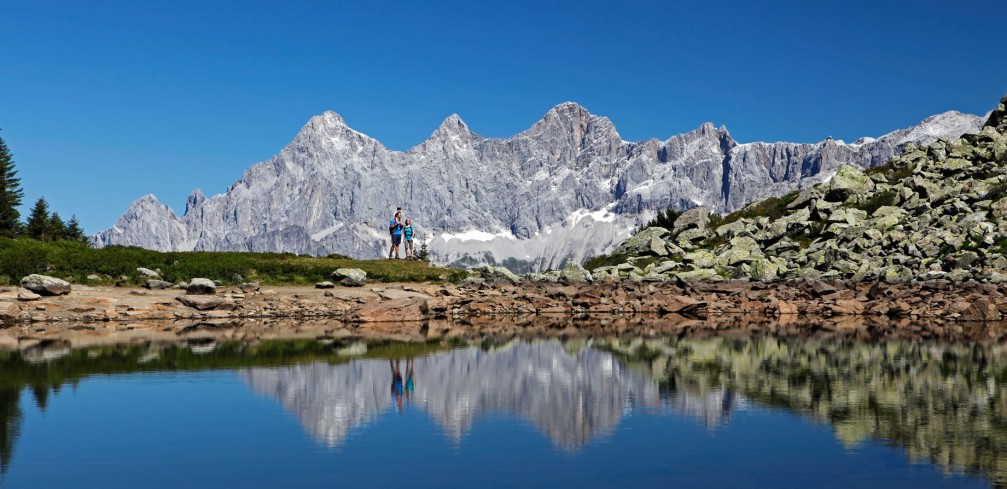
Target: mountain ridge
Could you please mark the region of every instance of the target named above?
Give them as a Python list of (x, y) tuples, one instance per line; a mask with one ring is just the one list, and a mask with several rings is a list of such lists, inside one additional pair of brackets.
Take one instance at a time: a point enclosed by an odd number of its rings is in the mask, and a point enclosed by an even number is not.
[(120, 244), (163, 250), (275, 251), (319, 255), (339, 253), (366, 258), (382, 256), (388, 243), (381, 226), (393, 207), (404, 206), (417, 225), (419, 238), (429, 238), (431, 254), (436, 262), (466, 265), (503, 264), (519, 271), (542, 270), (608, 252), (659, 210), (706, 205), (721, 213), (733, 210), (757, 198), (783, 193), (821, 180), (844, 163), (873, 167), (895, 155), (905, 142), (924, 143), (939, 136), (954, 137), (982, 124), (978, 117), (949, 111), (927, 119), (921, 124), (854, 145), (828, 139), (817, 143), (737, 143), (724, 128), (706, 122), (692, 131), (661, 140), (624, 141), (609, 118), (595, 115), (576, 103), (565, 102), (554, 107), (528, 129), (505, 139), (481, 137), (456, 114), (447, 117), (426, 140), (404, 152), (387, 149), (377, 140), (351, 128), (337, 112), (326, 111), (311, 118), (288, 145), (270, 159), (250, 166), (224, 193), (206, 197), (197, 188), (188, 199), (182, 217), (153, 205), (149, 195), (135, 202), (112, 227), (91, 237), (93, 246)]

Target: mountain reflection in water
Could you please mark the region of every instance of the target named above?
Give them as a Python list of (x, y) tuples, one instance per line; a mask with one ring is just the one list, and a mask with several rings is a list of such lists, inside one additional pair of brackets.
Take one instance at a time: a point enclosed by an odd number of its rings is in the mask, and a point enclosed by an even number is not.
[(138, 372), (232, 370), (256, 392), (280, 401), (320, 443), (334, 447), (344, 442), (355, 430), (396, 410), (389, 359), (415, 359), (415, 383), (409, 408), (427, 413), (451, 439), (461, 439), (481, 416), (504, 415), (527, 420), (559, 447), (574, 451), (614, 431), (626, 415), (639, 411), (683, 415), (710, 428), (726, 424), (737, 409), (767, 407), (779, 409), (831, 427), (835, 437), (852, 450), (871, 441), (903, 449), (914, 461), (929, 461), (946, 472), (985, 476), (998, 486), (1007, 486), (1007, 345), (900, 340), (856, 341), (831, 337), (758, 338), (686, 337), (516, 340), (501, 344), (497, 339), (416, 343), (375, 343), (296, 341), (228, 342), (197, 350), (190, 344), (127, 344), (75, 349), (56, 343), (23, 350), (0, 350), (0, 485), (12, 465), (17, 465), (16, 448), (25, 414), (23, 401), (31, 396), (42, 413), (52, 403), (48, 394), (98, 375), (114, 382), (116, 376)]
[[(592, 438), (612, 431), (626, 414), (641, 408), (687, 415), (710, 426), (725, 422), (733, 411), (750, 404), (781, 408), (830, 425), (839, 441), (851, 449), (870, 438), (901, 447), (915, 460), (928, 460), (948, 472), (979, 473), (999, 482), (1007, 481), (1007, 369), (1007, 350), (1001, 345), (934, 344), (913, 342), (869, 343), (830, 340), (761, 338), (753, 339), (669, 339), (620, 340), (513, 342), (500, 349), (465, 348), (416, 359), (416, 391), (413, 405), (427, 412), (452, 438), (462, 437), (478, 417), (493, 413), (507, 413), (530, 421), (560, 447), (575, 448), (591, 442)], [(298, 417), (308, 431), (328, 445), (339, 445), (353, 429), (374, 421), (381, 413), (395, 408), (390, 389), (392, 375), (386, 360), (358, 360), (345, 365), (326, 364), (246, 370), (241, 374), (255, 391), (274, 397)]]
[[(583, 446), (599, 435), (611, 432), (626, 414), (639, 407), (656, 408), (670, 406), (710, 422), (717, 422), (734, 407), (733, 397), (722, 390), (708, 392), (700, 396), (685, 392), (662, 396), (657, 382), (645, 375), (627, 369), (610, 353), (587, 347), (583, 341), (563, 343), (556, 341), (529, 343), (515, 341), (489, 351), (476, 348), (464, 348), (415, 359), (415, 383), (412, 405), (427, 412), (452, 439), (460, 439), (471, 427), (475, 419), (490, 413), (505, 413), (529, 420), (556, 444), (568, 449)], [(392, 393), (392, 371), (387, 360), (359, 360), (343, 365), (315, 364), (281, 368), (249, 369), (241, 374), (255, 391), (279, 399), (286, 408), (295, 414), (308, 431), (330, 447), (340, 444), (353, 429), (371, 422), (386, 410), (397, 409)]]

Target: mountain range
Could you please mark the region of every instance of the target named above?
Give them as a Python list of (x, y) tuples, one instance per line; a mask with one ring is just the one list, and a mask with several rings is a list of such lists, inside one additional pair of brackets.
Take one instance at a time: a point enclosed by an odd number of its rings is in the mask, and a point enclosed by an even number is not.
[(312, 118), (277, 156), (252, 166), (222, 194), (207, 198), (198, 188), (190, 195), (181, 218), (153, 195), (142, 196), (107, 230), (90, 237), (93, 246), (124, 245), (166, 251), (257, 251), (323, 255), (339, 253), (359, 258), (378, 258), (388, 254), (387, 221), (399, 205), (414, 222), (418, 240), (427, 242), (433, 262), (465, 266), (502, 265), (519, 272), (547, 270), (611, 251), (635, 230), (665, 208), (684, 209), (700, 206), (722, 213), (739, 209), (749, 202), (827, 181), (844, 163), (864, 168), (885, 163), (907, 144), (922, 145), (980, 130), (984, 118), (952, 111), (930, 117), (913, 127), (848, 143), (830, 138), (817, 143), (737, 143), (724, 128), (709, 123), (666, 140), (623, 141), (612, 122), (568, 101), (555, 107), (529, 129), (505, 140), (476, 135), (456, 114), (448, 117), (425, 142), (405, 152), (389, 150), (378, 141), (351, 128), (337, 113), (329, 111)]

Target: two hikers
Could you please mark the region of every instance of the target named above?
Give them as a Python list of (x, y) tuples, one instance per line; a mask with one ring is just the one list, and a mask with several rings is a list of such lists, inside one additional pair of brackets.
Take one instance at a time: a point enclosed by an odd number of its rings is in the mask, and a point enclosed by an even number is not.
[(414, 230), (412, 226), (411, 219), (406, 219), (403, 225), (402, 218), (401, 207), (399, 207), (389, 225), (389, 230), (391, 237), (391, 244), (388, 259), (399, 258), (399, 247), (404, 237), (405, 240), (405, 259), (415, 258), (413, 244)]

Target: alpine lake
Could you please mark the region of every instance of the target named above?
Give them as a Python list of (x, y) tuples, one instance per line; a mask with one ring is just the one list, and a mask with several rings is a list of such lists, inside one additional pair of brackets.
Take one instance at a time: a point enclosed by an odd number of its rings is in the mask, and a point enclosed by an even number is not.
[(133, 337), (126, 341), (80, 341), (74, 337), (21, 338), (16, 348), (0, 349), (0, 488), (358, 487), (855, 487), (1007, 487), (1007, 345), (1000, 332), (977, 327), (959, 338), (929, 338), (924, 335), (855, 337), (811, 326), (800, 334), (717, 332), (671, 335), (649, 334), (660, 327), (597, 335), (574, 324), (521, 336), (478, 333), (428, 334), (418, 338), (342, 335), (301, 338), (243, 333), (244, 325), (231, 323), (188, 328), (174, 339)]

